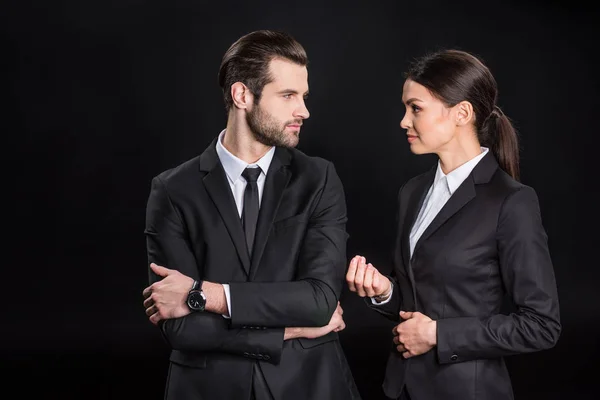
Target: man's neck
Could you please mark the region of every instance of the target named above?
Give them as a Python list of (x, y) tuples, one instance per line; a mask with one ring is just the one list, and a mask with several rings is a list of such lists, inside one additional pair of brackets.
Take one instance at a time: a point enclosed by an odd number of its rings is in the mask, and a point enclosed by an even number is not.
[(223, 137), (222, 145), (232, 154), (238, 158), (250, 164), (256, 163), (260, 159), (273, 147), (267, 146), (257, 141), (246, 124), (237, 124), (230, 120), (226, 128), (226, 131)]

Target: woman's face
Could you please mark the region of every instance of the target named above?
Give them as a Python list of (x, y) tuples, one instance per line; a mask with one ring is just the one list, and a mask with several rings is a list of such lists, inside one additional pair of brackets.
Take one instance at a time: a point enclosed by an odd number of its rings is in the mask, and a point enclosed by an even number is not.
[(429, 90), (420, 84), (409, 79), (404, 82), (402, 100), (406, 109), (405, 114), (399, 125), (403, 128), (407, 130), (408, 141), (411, 147), (411, 151), (415, 154), (439, 153), (445, 149), (455, 136), (456, 125), (454, 122), (454, 109), (446, 107), (444, 103), (437, 98), (433, 96)]

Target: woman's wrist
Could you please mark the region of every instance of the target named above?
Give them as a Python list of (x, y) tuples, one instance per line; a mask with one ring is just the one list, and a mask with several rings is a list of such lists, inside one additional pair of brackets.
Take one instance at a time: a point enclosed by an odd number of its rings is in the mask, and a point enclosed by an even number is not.
[(388, 300), (392, 292), (392, 284), (390, 280), (388, 278), (389, 285), (387, 290), (383, 293), (379, 295), (374, 296), (375, 301), (380, 302)]

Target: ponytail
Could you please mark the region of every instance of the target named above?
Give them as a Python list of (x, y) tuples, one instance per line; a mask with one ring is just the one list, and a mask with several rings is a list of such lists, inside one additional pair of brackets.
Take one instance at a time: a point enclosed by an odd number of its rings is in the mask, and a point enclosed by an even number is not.
[(520, 179), (519, 158), (519, 147), (517, 134), (510, 120), (502, 111), (498, 106), (494, 106), (493, 110), (489, 116), (483, 124), (483, 130), (486, 131), (484, 135), (488, 140), (481, 144), (488, 146), (498, 161), (500, 167), (514, 179), (518, 181)]

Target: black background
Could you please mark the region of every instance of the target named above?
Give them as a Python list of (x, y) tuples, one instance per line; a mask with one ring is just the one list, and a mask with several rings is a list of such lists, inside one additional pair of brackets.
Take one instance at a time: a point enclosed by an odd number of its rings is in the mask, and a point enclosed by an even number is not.
[[(499, 82), (499, 104), (516, 125), (522, 140), (522, 181), (538, 192), (558, 284), (563, 332), (557, 346), (549, 351), (507, 358), (517, 399), (592, 399), (600, 333), (598, 285), (598, 208), (597, 171), (598, 99), (597, 8), (573, 2), (379, 1), (329, 2), (191, 1), (3, 1), (0, 15), (2, 54), (0, 92), (5, 96), (1, 124), (3, 136), (4, 246), (7, 255), (0, 292), (3, 298), (1, 364), (4, 388), (18, 390), (13, 398), (110, 399), (162, 399), (169, 353), (159, 334), (143, 314), (141, 291), (148, 284), (143, 221), (151, 177), (200, 153), (225, 125), (226, 117), (216, 74), (223, 54), (238, 37), (255, 29), (282, 29), (294, 35), (309, 52), (310, 118), (303, 128), (299, 150), (333, 160), (345, 186), (349, 216), (348, 257), (361, 253), (384, 272), (389, 272), (397, 190), (403, 182), (432, 165), (434, 156), (412, 156), (399, 123), (404, 111), (401, 103), (402, 75), (411, 59), (427, 51), (451, 46), (481, 55)], [(382, 399), (381, 386), (392, 324), (368, 309), (356, 295), (344, 291), (342, 299), (347, 327), (340, 336), (364, 400)]]

